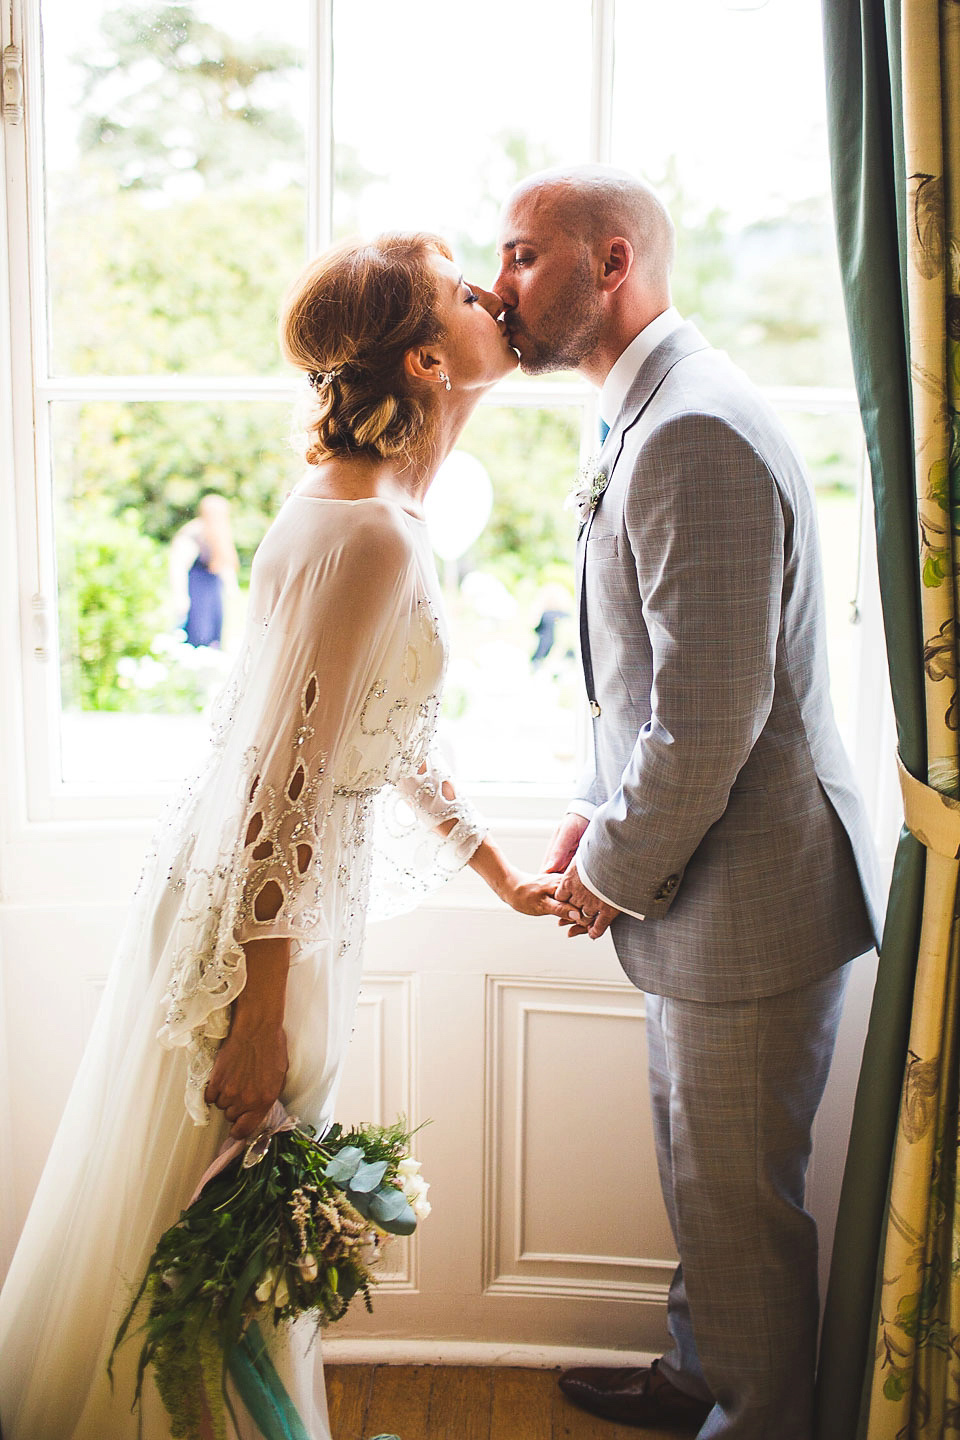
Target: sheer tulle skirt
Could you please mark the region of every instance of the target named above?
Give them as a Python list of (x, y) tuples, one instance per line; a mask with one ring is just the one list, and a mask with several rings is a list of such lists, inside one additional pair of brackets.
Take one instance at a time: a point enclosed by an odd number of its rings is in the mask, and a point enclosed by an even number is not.
[[(133, 944), (122, 943), (97, 1019), (0, 1300), (0, 1420), (5, 1440), (163, 1440), (170, 1431), (152, 1379), (145, 1382), (142, 1420), (131, 1412), (138, 1343), (134, 1335), (116, 1356), (112, 1391), (105, 1367), (115, 1332), (160, 1234), (175, 1220), (225, 1137), (227, 1126), (216, 1111), (207, 1127), (196, 1127), (184, 1110), (185, 1052), (163, 1048), (156, 1039), (167, 975), (151, 971), (150, 954), (157, 951), (177, 909), (174, 893), (158, 884), (158, 894), (139, 911), (149, 917)], [(290, 1066), (283, 1100), (289, 1111), (319, 1129), (329, 1123), (360, 984), (360, 946), (336, 958), (333, 944), (303, 947), (289, 977), (286, 1008)], [(307, 1321), (278, 1337), (274, 1362), (313, 1440), (329, 1440), (320, 1348)], [(241, 1426), (241, 1440), (256, 1440), (256, 1428)]]

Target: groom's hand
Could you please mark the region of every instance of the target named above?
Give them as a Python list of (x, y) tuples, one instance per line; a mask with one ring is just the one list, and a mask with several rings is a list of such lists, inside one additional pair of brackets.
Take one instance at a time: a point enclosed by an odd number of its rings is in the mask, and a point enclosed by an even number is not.
[(582, 918), (582, 924), (560, 920), (561, 925), (570, 923), (568, 934), (572, 936), (586, 934), (595, 939), (602, 935), (620, 912), (614, 907), (601, 900), (583, 884), (575, 863), (570, 863), (557, 888), (556, 899), (578, 911)]
[(590, 822), (583, 816), (569, 810), (561, 819), (547, 849), (542, 866), (544, 873), (563, 873), (570, 867), (582, 837)]

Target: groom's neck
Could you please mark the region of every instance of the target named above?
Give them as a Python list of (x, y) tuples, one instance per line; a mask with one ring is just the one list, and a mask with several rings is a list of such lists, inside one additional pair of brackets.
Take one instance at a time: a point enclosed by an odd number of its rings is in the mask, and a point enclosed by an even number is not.
[(639, 291), (635, 294), (622, 297), (619, 303), (610, 306), (596, 347), (583, 360), (577, 368), (581, 375), (598, 388), (602, 386), (614, 364), (641, 331), (671, 305), (670, 293)]

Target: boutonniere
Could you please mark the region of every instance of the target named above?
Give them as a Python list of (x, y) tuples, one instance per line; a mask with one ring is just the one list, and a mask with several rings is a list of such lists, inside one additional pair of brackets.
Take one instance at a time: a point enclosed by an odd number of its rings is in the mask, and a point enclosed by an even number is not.
[(596, 468), (596, 462), (593, 461), (581, 468), (574, 486), (565, 499), (564, 508), (575, 511), (580, 526), (586, 523), (596, 508), (609, 483), (609, 475), (601, 468)]

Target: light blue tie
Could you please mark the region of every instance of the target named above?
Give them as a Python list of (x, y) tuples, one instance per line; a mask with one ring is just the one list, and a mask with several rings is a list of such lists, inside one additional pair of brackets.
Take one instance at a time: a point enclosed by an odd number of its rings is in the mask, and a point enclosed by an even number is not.
[(602, 417), (598, 417), (598, 424), (601, 444), (605, 441), (609, 432), (611, 427), (604, 421)]

